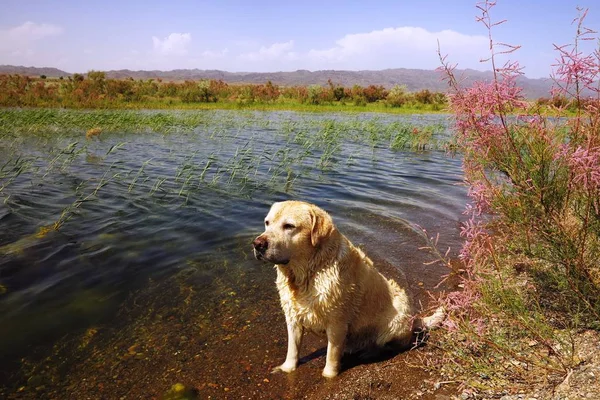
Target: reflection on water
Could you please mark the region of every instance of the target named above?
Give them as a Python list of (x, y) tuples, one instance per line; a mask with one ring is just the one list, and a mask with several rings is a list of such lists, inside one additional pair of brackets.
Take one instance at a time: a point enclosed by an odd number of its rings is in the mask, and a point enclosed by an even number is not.
[[(266, 375), (270, 368), (281, 362), (285, 348), (285, 328), (273, 282), (273, 269), (252, 259), (249, 242), (262, 230), (262, 220), (272, 202), (290, 198), (312, 201), (330, 212), (342, 232), (367, 251), (384, 273), (410, 286), (421, 301), (446, 272), (442, 267), (422, 265), (432, 257), (420, 248), (424, 243), (417, 226), (442, 235), (440, 245), (458, 248), (459, 222), (465, 199), (460, 161), (440, 151), (412, 152), (390, 150), (384, 141), (347, 126), (327, 133), (323, 124), (333, 117), (336, 121), (377, 119), (383, 124), (403, 119), (418, 124), (444, 123), (444, 117), (351, 116), (325, 116), (288, 113), (255, 113), (249, 122), (233, 113), (217, 113), (214, 126), (201, 126), (193, 132), (128, 134), (114, 133), (83, 145), (76, 135), (28, 137), (18, 144), (0, 146), (0, 159), (9, 160), (3, 168), (0, 213), (0, 358), (5, 367), (0, 374), (0, 396), (62, 398), (85, 392), (90, 398), (149, 397), (163, 394), (178, 382), (203, 396), (294, 397), (318, 380), (319, 358), (306, 364), (304, 381), (291, 383), (292, 377)], [(316, 351), (323, 345), (315, 339), (307, 339), (307, 352)]]

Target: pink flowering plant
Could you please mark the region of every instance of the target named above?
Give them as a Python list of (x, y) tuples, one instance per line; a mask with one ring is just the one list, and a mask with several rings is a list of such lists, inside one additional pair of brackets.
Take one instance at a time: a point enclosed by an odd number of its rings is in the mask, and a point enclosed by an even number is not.
[(600, 329), (600, 92), (599, 88), (600, 56), (598, 50), (586, 55), (581, 49), (581, 43), (596, 39), (595, 32), (583, 27), (587, 10), (581, 10), (574, 21), (577, 31), (573, 46), (555, 46), (559, 56), (554, 69), (554, 95), (569, 98), (569, 108), (540, 109), (531, 106), (525, 101), (517, 80), (523, 71), (518, 63), (509, 61), (497, 66), (499, 58), (513, 57), (519, 47), (493, 41), (492, 30), (506, 21), (493, 22), (490, 14), (496, 2), (486, 1), (477, 5), (481, 13), (478, 19), (489, 32), (490, 55), (487, 60), (493, 72), (493, 79), (463, 88), (453, 66), (440, 54), (444, 76), (449, 85), (450, 109), (454, 117), (457, 147), (464, 158), (465, 181), (469, 188), (470, 203), (465, 212), (469, 218), (462, 228), (464, 243), (461, 253), (461, 291), (448, 294), (444, 299), (449, 315), (446, 324), (449, 339), (441, 345), (454, 355), (455, 364), (472, 372), (466, 384), (493, 391), (496, 384), (506, 390), (505, 381), (529, 384), (533, 380), (560, 382), (576, 362), (574, 332), (583, 329)]

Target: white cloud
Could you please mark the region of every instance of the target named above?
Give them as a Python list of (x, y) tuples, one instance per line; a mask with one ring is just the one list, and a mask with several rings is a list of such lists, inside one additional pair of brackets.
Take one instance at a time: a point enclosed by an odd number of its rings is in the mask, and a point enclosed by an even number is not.
[(215, 51), (207, 50), (201, 53), (202, 58), (213, 59), (220, 59), (224, 58), (229, 54), (229, 50), (226, 48), (220, 51)]
[(334, 42), (332, 46), (316, 47), (303, 51), (296, 50), (294, 40), (264, 45), (256, 50), (243, 52), (236, 57), (237, 61), (228, 55), (227, 59), (229, 67), (224, 67), (230, 70), (239, 70), (240, 62), (243, 62), (243, 70), (262, 71), (306, 69), (314, 70), (335, 68), (353, 70), (368, 69), (405, 68), (434, 69), (441, 65), (437, 53), (439, 43), (443, 54), (450, 54), (450, 58), (462, 68), (488, 69), (479, 63), (480, 59), (488, 55), (488, 38), (480, 35), (468, 35), (450, 30), (432, 32), (420, 27), (396, 27), (367, 32), (347, 34)]
[(0, 64), (28, 64), (35, 63), (37, 54), (38, 42), (42, 42), (45, 39), (60, 35), (64, 31), (62, 27), (56, 25), (45, 23), (37, 23), (29, 21), (20, 25), (3, 30), (0, 30)]
[(166, 37), (162, 40), (154, 36), (152, 37), (154, 50), (159, 54), (164, 55), (186, 55), (188, 52), (188, 46), (191, 42), (192, 38), (190, 33), (172, 33)]
[(31, 52), (35, 42), (45, 38), (59, 35), (64, 31), (60, 26), (44, 23), (40, 24), (29, 21), (17, 26), (4, 30), (0, 30), (0, 51), (5, 52), (11, 51), (12, 52), (24, 53)]
[(19, 26), (12, 28), (7, 31), (2, 36), (6, 35), (8, 39), (16, 40), (22, 42), (29, 42), (38, 40), (46, 37), (55, 36), (60, 34), (64, 31), (61, 27), (54, 25), (45, 23), (39, 24), (29, 21)]
[(396, 67), (433, 69), (439, 65), (437, 53), (438, 40), (443, 54), (450, 53), (466, 60), (474, 56), (475, 62), (485, 55), (489, 39), (483, 36), (471, 36), (448, 30), (437, 32), (431, 32), (421, 27), (399, 27), (395, 28), (387, 28), (366, 33), (349, 34), (336, 41), (336, 46), (325, 49), (311, 49), (306, 56), (312, 65), (324, 67), (328, 64), (349, 68), (392, 68)]
[(438, 40), (443, 54), (449, 54), (449, 60), (461, 68), (490, 69), (477, 61), (488, 55), (488, 38), (480, 35), (468, 35), (450, 30), (430, 31), (420, 27), (394, 27), (366, 32), (349, 33), (332, 42), (308, 42), (309, 38), (302, 38), (301, 44), (293, 40), (262, 43), (249, 39), (227, 42), (228, 46), (218, 47), (216, 43), (206, 42), (204, 49), (192, 42), (192, 33), (175, 32), (163, 37), (152, 36), (152, 47), (144, 50), (118, 49), (107, 55), (102, 47), (96, 48), (88, 42), (88, 47), (75, 49), (69, 45), (68, 38), (60, 41), (53, 39), (64, 32), (62, 27), (47, 23), (26, 22), (0, 31), (0, 64), (55, 65), (60, 57), (68, 57), (70, 65), (65, 64), (66, 70), (81, 71), (104, 68), (157, 69), (196, 68), (205, 69), (221, 69), (231, 71), (266, 71), (307, 69), (311, 70), (330, 69), (359, 70), (363, 69), (408, 68), (434, 69), (440, 65), (437, 54)]
[(293, 52), (294, 45), (294, 41), (292, 40), (282, 43), (274, 43), (268, 47), (262, 46), (258, 51), (252, 52), (244, 53), (239, 56), (240, 59), (254, 62), (267, 61), (273, 61), (277, 60), (281, 61), (292, 60), (296, 60), (298, 57), (297, 53)]

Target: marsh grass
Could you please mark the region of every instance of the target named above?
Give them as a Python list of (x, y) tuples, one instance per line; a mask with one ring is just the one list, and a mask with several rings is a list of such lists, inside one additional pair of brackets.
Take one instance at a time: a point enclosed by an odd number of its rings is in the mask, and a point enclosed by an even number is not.
[(24, 133), (28, 133), (56, 135), (57, 132), (64, 133), (86, 131), (93, 127), (101, 127), (104, 132), (130, 132), (134, 133), (148, 131), (167, 133), (179, 130), (191, 130), (205, 123), (203, 113), (179, 112), (175, 111), (167, 112), (111, 110), (78, 111), (55, 109), (2, 109), (0, 113), (0, 135), (14, 135)]
[[(52, 221), (39, 222), (60, 231), (71, 219), (85, 212), (86, 206), (99, 198), (105, 190), (136, 198), (151, 197), (156, 203), (185, 206), (199, 200), (207, 189), (229, 196), (251, 197), (256, 191), (293, 192), (296, 180), (311, 177), (315, 179), (352, 163), (352, 154), (346, 150), (347, 145), (371, 148), (376, 158), (376, 148), (388, 148), (395, 151), (436, 151), (445, 149), (447, 142), (444, 126), (396, 121), (389, 117), (333, 116), (314, 118), (309, 114), (285, 113), (272, 114), (253, 111), (152, 111), (106, 110), (6, 109), (0, 111), (0, 137), (4, 159), (0, 169), (0, 195), (5, 205), (17, 214), (20, 206), (12, 200), (28, 190), (38, 190), (42, 187), (53, 187), (66, 179), (74, 182), (69, 202)], [(151, 150), (156, 146), (171, 148), (166, 159), (154, 157)], [(87, 140), (85, 134), (90, 127), (98, 127), (103, 133)], [(144, 155), (137, 150), (142, 145), (148, 153)]]

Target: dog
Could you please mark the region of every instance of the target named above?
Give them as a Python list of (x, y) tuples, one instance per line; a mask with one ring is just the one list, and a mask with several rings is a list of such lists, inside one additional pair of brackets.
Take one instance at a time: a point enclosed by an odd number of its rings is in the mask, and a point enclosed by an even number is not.
[(431, 329), (441, 324), (445, 315), (443, 308), (439, 308), (430, 317), (420, 318), (414, 317), (407, 292), (394, 281), (386, 279), (374, 266), (372, 261), (337, 230), (330, 215), (315, 205), (299, 201), (286, 201), (273, 204), (264, 221), (266, 231), (253, 240), (253, 253), (258, 260), (274, 263), (277, 273), (276, 283), (286, 320), (288, 337), (287, 357), (283, 363), (272, 371), (292, 372), (297, 368), (299, 351), (305, 329), (326, 337), (328, 342), (325, 366), (321, 374), (327, 378), (336, 377), (340, 371), (342, 355), (372, 348), (381, 348), (390, 344), (406, 348), (410, 346), (416, 331)]
[(102, 130), (103, 129), (95, 127), (97, 128), (92, 128), (87, 131), (86, 134), (86, 139), (91, 139), (95, 136), (99, 136), (102, 132)]

